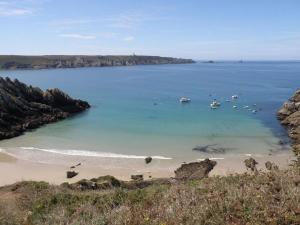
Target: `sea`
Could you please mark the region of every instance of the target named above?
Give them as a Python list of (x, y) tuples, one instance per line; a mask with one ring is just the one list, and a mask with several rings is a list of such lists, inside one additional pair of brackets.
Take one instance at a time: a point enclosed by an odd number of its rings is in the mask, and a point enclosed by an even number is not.
[[(106, 159), (141, 160), (150, 155), (154, 160), (184, 162), (208, 158), (222, 159), (253, 155), (260, 156), (280, 153), (290, 151), (289, 143), (285, 129), (280, 124), (276, 118), (276, 113), (281, 106), (300, 86), (300, 62), (250, 61), (252, 62), (225, 62), (164, 65), (149, 65), (114, 67), (26, 70), (0, 71), (0, 76), (16, 78), (25, 83), (45, 89), (52, 88), (59, 88), (75, 98), (90, 102), (91, 108), (85, 112), (59, 122), (47, 125), (15, 138), (1, 141), (0, 146), (1, 151), (21, 159), (46, 163), (67, 162), (69, 156), (91, 158), (97, 163), (97, 159)], [(215, 99), (221, 104), (218, 108), (212, 109), (209, 104)], [(179, 101), (181, 97), (190, 98), (191, 102), (183, 104)], [(237, 95), (237, 99), (232, 99), (232, 95)]]

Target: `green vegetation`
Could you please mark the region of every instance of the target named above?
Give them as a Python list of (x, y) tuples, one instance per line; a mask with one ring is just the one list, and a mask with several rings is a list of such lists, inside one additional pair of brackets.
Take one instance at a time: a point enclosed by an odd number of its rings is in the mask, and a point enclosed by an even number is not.
[(139, 56), (135, 55), (121, 56), (97, 56), (67, 55), (36, 56), (1, 55), (0, 56), (0, 69), (36, 69), (59, 68), (65, 68), (88, 67), (117, 66), (141, 65), (160, 64), (170, 64), (189, 63), (193, 63), (194, 61), (190, 59), (173, 58), (169, 57), (149, 56)]
[(46, 224), (70, 224), (74, 225), (87, 224), (115, 224), (146, 225), (155, 224), (166, 225), (189, 224), (294, 224), (300, 224), (300, 167), (292, 167), (288, 170), (273, 170), (269, 172), (260, 172), (256, 174), (238, 174), (225, 177), (212, 177), (199, 180), (180, 182), (176, 182), (172, 184), (153, 184), (145, 188), (129, 189), (125, 187), (114, 187), (103, 190), (84, 190), (72, 189), (65, 184), (60, 186), (53, 186), (43, 182), (20, 182), (0, 189), (0, 218), (1, 224)]

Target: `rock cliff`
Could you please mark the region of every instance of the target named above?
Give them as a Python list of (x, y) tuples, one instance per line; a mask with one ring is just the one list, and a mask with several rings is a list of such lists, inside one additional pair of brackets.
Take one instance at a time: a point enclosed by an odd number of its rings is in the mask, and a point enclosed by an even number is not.
[(119, 66), (141, 65), (170, 64), (194, 63), (194, 61), (190, 59), (174, 58), (170, 57), (148, 56), (139, 56), (135, 55), (127, 56), (100, 56), (68, 55), (35, 56), (1, 55), (0, 58), (0, 69), (38, 69), (61, 68), (67, 68), (90, 67)]
[(299, 90), (295, 92), (295, 93), (288, 101), (283, 104), (282, 108), (278, 111), (277, 116), (281, 123), (288, 128), (288, 134), (292, 140), (292, 145), (296, 154), (299, 156), (300, 154), (300, 90)]
[(63, 92), (58, 89), (50, 89), (43, 91), (36, 87), (28, 86), (16, 79), (12, 80), (9, 78), (4, 78), (0, 77), (0, 140), (10, 138), (21, 135), (24, 131), (36, 128), (42, 125), (60, 120), (85, 110), (90, 107), (87, 102), (73, 99)]

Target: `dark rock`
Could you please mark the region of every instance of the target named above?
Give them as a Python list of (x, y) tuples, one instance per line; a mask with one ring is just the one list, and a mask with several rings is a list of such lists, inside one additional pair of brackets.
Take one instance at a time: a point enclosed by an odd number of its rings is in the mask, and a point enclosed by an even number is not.
[(287, 127), (289, 136), (292, 140), (292, 144), (294, 151), (296, 154), (300, 154), (300, 149), (296, 146), (300, 146), (300, 90), (299, 90), (295, 92), (295, 93), (289, 100), (289, 101), (284, 103), (280, 110), (278, 111), (277, 116), (283, 125)]
[(194, 151), (198, 151), (203, 153), (216, 154), (220, 154), (224, 153), (228, 150), (227, 148), (217, 147), (212, 147), (217, 145), (215, 144), (212, 145), (200, 146), (193, 147), (195, 148), (191, 149)]
[(146, 157), (145, 159), (145, 163), (148, 164), (152, 161), (152, 157)]
[(63, 92), (58, 89), (49, 89), (44, 92), (38, 88), (26, 85), (17, 80), (12, 80), (8, 78), (4, 78), (0, 77), (0, 140), (10, 138), (21, 135), (24, 131), (37, 128), (45, 124), (55, 122), (66, 118), (72, 115), (83, 111), (90, 107), (87, 102), (73, 99)]
[(201, 179), (207, 177), (209, 172), (214, 168), (217, 163), (216, 161), (212, 161), (208, 159), (203, 160), (205, 161), (198, 162), (194, 162), (186, 164), (182, 164), (180, 168), (178, 168), (175, 172), (175, 178), (177, 179), (188, 180), (197, 179)]
[(121, 185), (121, 181), (120, 181), (114, 177), (112, 176), (106, 175), (108, 176), (103, 176), (96, 178), (91, 179), (91, 181), (92, 181), (97, 183), (100, 188), (102, 184), (108, 183), (110, 187), (120, 187)]
[(258, 163), (255, 159), (251, 158), (244, 160), (244, 163), (247, 169), (251, 169), (249, 170), (256, 172), (257, 170), (256, 166)]
[(131, 175), (131, 179), (137, 181), (142, 181), (143, 179), (143, 175), (141, 174), (137, 175)]
[(152, 185), (169, 185), (176, 182), (174, 179), (168, 178), (157, 178), (159, 179), (143, 180), (135, 180), (124, 182), (122, 184), (122, 188), (129, 189), (129, 190), (140, 189), (148, 187)]
[(268, 160), (265, 164), (266, 169), (269, 170), (278, 170), (279, 169), (277, 165), (276, 164), (269, 161)]
[(98, 187), (97, 183), (90, 180), (84, 179), (81, 180), (77, 182), (76, 183), (77, 187), (78, 186), (77, 188), (81, 190), (96, 190)]
[(112, 176), (100, 176), (102, 177), (94, 178), (89, 180), (87, 179), (83, 179), (75, 183), (67, 185), (69, 186), (67, 187), (71, 189), (86, 190), (105, 190), (114, 188), (121, 187), (123, 181), (119, 181), (119, 180)]
[(66, 172), (67, 176), (68, 180), (69, 179), (74, 177), (78, 175), (78, 172), (72, 171), (67, 171), (67, 174)]

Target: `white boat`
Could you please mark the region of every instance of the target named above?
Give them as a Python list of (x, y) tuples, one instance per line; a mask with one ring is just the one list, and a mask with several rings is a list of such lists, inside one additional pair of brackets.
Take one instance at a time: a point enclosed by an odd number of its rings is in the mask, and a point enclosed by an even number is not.
[(232, 107), (235, 109), (237, 109), (237, 106), (235, 105)]
[(218, 100), (213, 100), (213, 101), (210, 105), (212, 109), (216, 109), (216, 108), (220, 107), (221, 104), (218, 102), (216, 101)]
[(182, 103), (187, 103), (191, 102), (191, 99), (186, 97), (181, 97), (179, 101)]
[(238, 95), (232, 95), (232, 99), (235, 100), (233, 99), (238, 99)]

